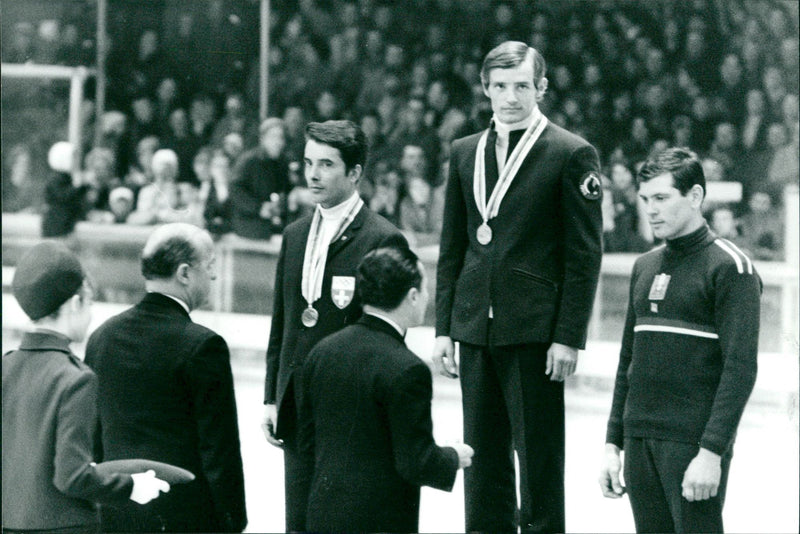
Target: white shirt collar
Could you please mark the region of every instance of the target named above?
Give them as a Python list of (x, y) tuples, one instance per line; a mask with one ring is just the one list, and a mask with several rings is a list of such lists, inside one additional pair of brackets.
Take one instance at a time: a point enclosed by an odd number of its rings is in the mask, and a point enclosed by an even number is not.
[(397, 330), (400, 335), (404, 337), (405, 336), (405, 332), (398, 323), (386, 316), (377, 312), (370, 311), (368, 312), (364, 312), (368, 315), (372, 315), (386, 322)]
[(155, 293), (160, 294), (169, 298), (173, 300), (178, 303), (181, 307), (185, 309), (187, 313), (191, 313), (188, 305), (186, 302), (179, 298), (169, 294), (151, 291), (150, 293)]
[(522, 120), (515, 123), (507, 124), (503, 123), (495, 116), (493, 116), (494, 126), (499, 138), (504, 140), (508, 139), (510, 130), (511, 131), (523, 129), (527, 129), (531, 124), (541, 113), (537, 105), (530, 115)]
[(325, 208), (320, 205), (320, 211), (321, 215), (324, 220), (335, 220), (333, 221), (341, 220), (345, 215), (349, 209), (358, 199), (358, 191), (355, 191), (351, 197), (339, 204), (330, 208)]

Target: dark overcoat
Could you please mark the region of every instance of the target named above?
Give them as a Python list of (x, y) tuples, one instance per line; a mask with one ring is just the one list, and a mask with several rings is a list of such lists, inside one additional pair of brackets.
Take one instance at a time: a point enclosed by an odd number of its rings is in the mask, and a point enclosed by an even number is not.
[(29, 530), (44, 530), (83, 526), (96, 528), (98, 519), (94, 501), (124, 503), (129, 499), (134, 483), (129, 475), (101, 475), (92, 467), (96, 415), (97, 379), (93, 372), (70, 351), (68, 338), (50, 332), (33, 332), (24, 335), (19, 349), (4, 355), (2, 363), (2, 525), (4, 529)]
[(228, 347), (224, 339), (209, 329), (193, 322), (184, 308), (170, 297), (157, 293), (148, 293), (138, 305), (110, 319), (96, 330), (88, 340), (86, 361), (99, 376), (99, 405), (103, 459), (144, 458), (173, 464), (193, 472), (197, 479), (189, 484), (173, 485), (169, 493), (144, 506), (134, 505), (121, 508), (103, 508), (104, 529), (185, 531), (203, 532), (242, 531), (247, 523), (245, 504), (243, 474), (235, 399)]

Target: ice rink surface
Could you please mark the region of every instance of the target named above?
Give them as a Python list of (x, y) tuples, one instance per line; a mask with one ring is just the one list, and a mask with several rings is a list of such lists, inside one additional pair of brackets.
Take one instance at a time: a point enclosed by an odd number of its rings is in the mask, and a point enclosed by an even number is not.
[[(791, 403), (765, 403), (751, 402), (745, 411), (736, 441), (724, 514), (726, 531), (730, 533), (795, 533), (800, 532), (797, 407)], [(568, 532), (603, 533), (633, 532), (633, 522), (627, 497), (612, 501), (603, 497), (596, 481), (602, 457), (606, 422), (611, 400), (611, 390), (581, 385), (568, 388), (566, 394), (567, 449), (566, 454), (566, 518)], [(282, 452), (267, 443), (261, 431), (264, 363), (256, 361), (233, 361), (245, 474), (249, 523), (246, 532), (281, 532), (284, 524), (283, 475)], [(463, 532), (463, 476), (459, 472), (453, 492), (448, 493), (428, 488), (422, 490), (420, 521), (420, 532)], [(457, 381), (435, 375), (433, 409), (434, 431), (438, 444), (460, 440), (462, 430), (460, 390)], [(409, 335), (409, 345), (425, 358), (422, 348), (430, 345), (433, 334), (427, 329), (414, 329)], [(591, 354), (582, 353), (580, 358), (590, 358)]]

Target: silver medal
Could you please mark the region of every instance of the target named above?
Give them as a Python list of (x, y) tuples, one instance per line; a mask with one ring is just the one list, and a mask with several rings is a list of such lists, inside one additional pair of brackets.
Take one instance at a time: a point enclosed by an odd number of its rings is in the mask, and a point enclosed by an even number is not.
[(318, 323), (319, 313), (315, 308), (309, 306), (302, 312), (301, 319), (303, 325), (309, 328), (314, 326)]
[(482, 245), (486, 245), (491, 242), (492, 238), (492, 231), (488, 224), (482, 223), (478, 228), (476, 234), (477, 241)]

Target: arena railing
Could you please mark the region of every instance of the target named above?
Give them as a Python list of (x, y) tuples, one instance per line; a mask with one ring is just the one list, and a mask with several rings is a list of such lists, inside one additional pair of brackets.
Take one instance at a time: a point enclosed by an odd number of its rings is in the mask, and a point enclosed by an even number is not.
[[(98, 289), (100, 299), (110, 302), (134, 303), (144, 294), (144, 284), (139, 269), (139, 260), (142, 247), (153, 227), (80, 222), (66, 242), (79, 252)], [(227, 234), (216, 242), (218, 276), (212, 287), (209, 310), (214, 311), (271, 315), (275, 269), (281, 243), (280, 235), (268, 241), (255, 241)], [(793, 354), (798, 353), (798, 332), (800, 321), (798, 258), (798, 222), (800, 210), (797, 187), (789, 187), (785, 196), (786, 226), (786, 262), (754, 261), (764, 283), (761, 344), (765, 350)], [(604, 254), (596, 300), (590, 325), (589, 338), (593, 340), (616, 341), (621, 334), (626, 307), (629, 277), (637, 254)], [(2, 239), (4, 291), (17, 259), (23, 251), (41, 240), (39, 215), (3, 213)], [(430, 294), (435, 295), (435, 268), (439, 248), (428, 237), (409, 235), (410, 241), (427, 268)], [(427, 324), (433, 324), (433, 298), (425, 319)]]

